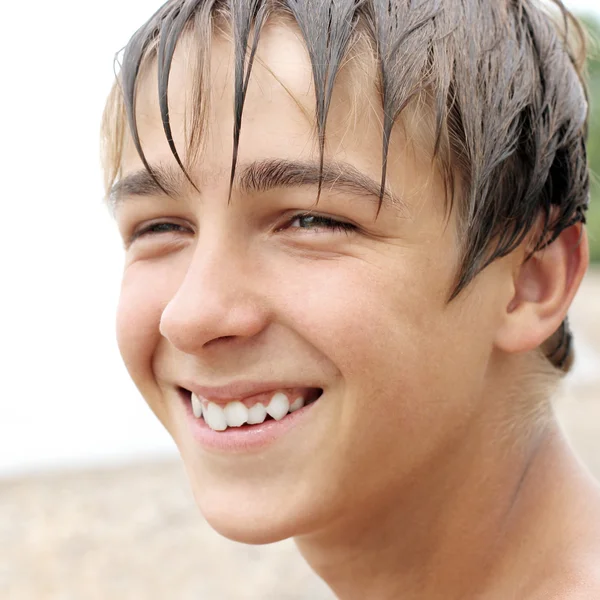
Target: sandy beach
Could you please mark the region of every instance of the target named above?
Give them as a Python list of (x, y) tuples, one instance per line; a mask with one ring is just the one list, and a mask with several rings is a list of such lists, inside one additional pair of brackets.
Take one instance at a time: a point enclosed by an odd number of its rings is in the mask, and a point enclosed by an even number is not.
[[(0, 481), (0, 598), (8, 600), (286, 600), (324, 600), (333, 598), (326, 587), (313, 576), (290, 541), (266, 547), (251, 547), (229, 542), (213, 532), (200, 516), (193, 502), (182, 467), (176, 460), (160, 463), (131, 465), (120, 468), (65, 472)], [(600, 270), (588, 275), (572, 310), (571, 319), (578, 346), (584, 349), (577, 375), (565, 383), (556, 402), (556, 411), (574, 447), (596, 476), (600, 478), (600, 365), (595, 361), (600, 355)]]

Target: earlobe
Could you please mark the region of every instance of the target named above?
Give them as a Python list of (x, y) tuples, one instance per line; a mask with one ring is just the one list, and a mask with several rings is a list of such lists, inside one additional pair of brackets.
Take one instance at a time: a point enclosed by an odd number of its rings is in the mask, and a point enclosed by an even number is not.
[(495, 344), (497, 348), (507, 353), (517, 353), (530, 351), (540, 346), (558, 330), (565, 318), (574, 296), (588, 267), (589, 259), (589, 251), (586, 233), (582, 224), (576, 224), (564, 230), (553, 243), (533, 255), (516, 269), (514, 275), (514, 294), (507, 305), (502, 323), (497, 331)]

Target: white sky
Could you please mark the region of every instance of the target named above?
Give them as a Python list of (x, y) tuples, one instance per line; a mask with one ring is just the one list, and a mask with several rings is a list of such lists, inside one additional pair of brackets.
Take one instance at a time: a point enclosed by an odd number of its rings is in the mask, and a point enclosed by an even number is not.
[(569, 0), (564, 2), (567, 7), (574, 11), (580, 12), (586, 12), (599, 15), (600, 17), (600, 0)]
[[(154, 0), (104, 0), (100, 2), (30, 0), (29, 2), (4, 2), (0, 46), (3, 79), (0, 109), (2, 117), (1, 202), (2, 227), (0, 237), (2, 285), (0, 315), (4, 315), (0, 336), (2, 379), (0, 402), (0, 475), (71, 465), (122, 460), (175, 452), (173, 444), (138, 395), (122, 366), (115, 340), (114, 321), (122, 261), (119, 237), (101, 202), (102, 190), (98, 156), (98, 127), (103, 104), (113, 79), (112, 58), (133, 32), (162, 2)], [(566, 4), (599, 12), (598, 0), (578, 0)]]

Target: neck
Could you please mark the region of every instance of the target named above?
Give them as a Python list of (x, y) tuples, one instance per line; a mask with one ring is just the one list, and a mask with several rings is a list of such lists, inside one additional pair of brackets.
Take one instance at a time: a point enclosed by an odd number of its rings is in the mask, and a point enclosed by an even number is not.
[(554, 516), (540, 509), (540, 504), (555, 496), (561, 477), (556, 471), (557, 465), (564, 465), (564, 477), (571, 477), (576, 468), (554, 420), (549, 414), (547, 419), (536, 419), (536, 426), (525, 435), (508, 434), (505, 427), (499, 435), (499, 423), (504, 418), (473, 422), (463, 440), (451, 448), (443, 448), (418, 475), (408, 482), (383, 505), (358, 507), (320, 531), (296, 539), (299, 549), (312, 568), (326, 581), (340, 600), (371, 598), (410, 600), (420, 598), (451, 600), (468, 597), (496, 598), (495, 590), (505, 582), (523, 576), (508, 572), (519, 568), (515, 556), (528, 556), (537, 549), (523, 545), (523, 539), (538, 539), (532, 532), (545, 531)]

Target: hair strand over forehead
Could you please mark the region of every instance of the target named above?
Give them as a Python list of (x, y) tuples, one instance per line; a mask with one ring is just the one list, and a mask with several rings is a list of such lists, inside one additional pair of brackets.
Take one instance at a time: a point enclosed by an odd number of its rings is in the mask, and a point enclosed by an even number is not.
[[(231, 0), (231, 12), (233, 23), (235, 48), (234, 115), (233, 148), (230, 181), (230, 199), (233, 186), (238, 155), (244, 104), (262, 27), (268, 14), (268, 4), (263, 0)], [(252, 26), (252, 45), (247, 62), (246, 55)]]
[(159, 92), (158, 98), (161, 117), (166, 138), (172, 153), (177, 163), (193, 187), (197, 189), (189, 174), (184, 166), (174, 142), (172, 132), (170, 120), (168, 98), (169, 81), (174, 53), (181, 34), (196, 10), (197, 0), (185, 0), (179, 9), (167, 14), (160, 25), (160, 30), (158, 34), (157, 67), (157, 73)]
[[(320, 168), (322, 173), (324, 160), (327, 115), (329, 111), (335, 81), (342, 61), (347, 52), (349, 43), (359, 15), (359, 8), (364, 4), (362, 0), (314, 0), (310, 3), (303, 0), (289, 0), (288, 7), (294, 16), (304, 38), (312, 66), (316, 100), (316, 119), (320, 157)], [(322, 180), (319, 181), (318, 195), (321, 190)]]

